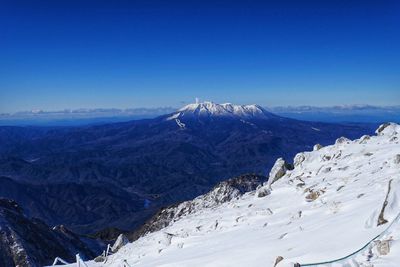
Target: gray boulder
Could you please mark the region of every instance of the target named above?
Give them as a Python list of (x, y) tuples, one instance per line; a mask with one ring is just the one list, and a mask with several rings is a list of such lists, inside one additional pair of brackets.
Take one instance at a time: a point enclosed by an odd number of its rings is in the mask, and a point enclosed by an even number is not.
[(281, 178), (285, 175), (287, 171), (293, 169), (293, 167), (289, 164), (282, 158), (278, 158), (276, 161), (269, 174), (268, 185), (269, 187), (275, 182)]

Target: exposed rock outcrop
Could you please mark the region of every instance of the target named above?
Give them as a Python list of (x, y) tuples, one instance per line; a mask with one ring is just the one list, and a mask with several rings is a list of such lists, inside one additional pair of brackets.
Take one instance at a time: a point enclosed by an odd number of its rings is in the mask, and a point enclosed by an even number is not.
[(383, 241), (378, 240), (376, 246), (377, 250), (379, 255), (388, 255), (390, 252), (390, 242), (393, 240), (388, 239), (386, 240), (381, 240)]
[(393, 162), (396, 164), (400, 164), (400, 154), (397, 154), (394, 159)]
[(384, 218), (385, 214), (385, 210), (388, 204), (388, 201), (389, 195), (391, 192), (391, 186), (393, 179), (389, 180), (388, 187), (384, 202), (378, 218), (377, 226), (379, 226), (388, 222), (388, 220)]
[(274, 266), (275, 267), (284, 259), (282, 256), (278, 256), (275, 261)]

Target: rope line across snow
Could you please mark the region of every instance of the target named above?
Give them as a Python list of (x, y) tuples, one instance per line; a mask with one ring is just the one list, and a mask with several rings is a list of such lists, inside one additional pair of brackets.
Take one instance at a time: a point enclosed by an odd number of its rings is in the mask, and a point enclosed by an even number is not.
[(362, 251), (369, 246), (372, 242), (386, 234), (389, 230), (400, 218), (400, 212), (396, 217), (385, 230), (375, 237), (368, 242), (362, 247), (354, 252), (346, 256), (336, 259), (328, 261), (322, 262), (312, 263), (300, 264), (301, 267), (312, 266), (316, 266), (321, 265), (334, 263), (339, 262), (343, 260), (346, 260)]

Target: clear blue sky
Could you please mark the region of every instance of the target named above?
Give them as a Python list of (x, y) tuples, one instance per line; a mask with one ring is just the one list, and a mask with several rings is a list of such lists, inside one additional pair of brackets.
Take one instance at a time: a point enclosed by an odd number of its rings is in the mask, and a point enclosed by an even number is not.
[(354, 1), (350, 0), (288, 1), (284, 0), (268, 1), (150, 1), (104, 1), (66, 0), (36, 1), (0, 0), (0, 113), (34, 109), (54, 110), (67, 108), (180, 106), (184, 102), (190, 102), (196, 97), (217, 102), (256, 103), (263, 105), (315, 105), (356, 104), (391, 105), (400, 104), (400, 1)]

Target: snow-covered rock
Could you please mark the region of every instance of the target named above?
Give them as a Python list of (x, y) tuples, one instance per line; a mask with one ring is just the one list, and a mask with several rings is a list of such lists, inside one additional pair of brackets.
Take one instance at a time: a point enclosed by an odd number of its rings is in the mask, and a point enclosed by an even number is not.
[(378, 135), (385, 135), (390, 136), (397, 135), (400, 131), (400, 125), (395, 123), (386, 123), (379, 126), (375, 133)]
[(113, 251), (111, 252), (116, 252), (122, 247), (129, 243), (129, 241), (127, 237), (123, 234), (120, 234), (116, 240), (114, 244), (111, 249)]
[(363, 135), (359, 140), (360, 144), (364, 144), (368, 142), (368, 141), (371, 137), (368, 135)]
[(336, 145), (341, 144), (346, 144), (350, 143), (351, 139), (350, 141), (349, 139), (345, 137), (341, 137), (337, 139), (335, 143)]
[(300, 165), (301, 163), (305, 161), (306, 157), (304, 152), (303, 152), (296, 154), (294, 160), (294, 167), (296, 167)]
[(291, 168), (291, 166), (282, 158), (278, 158), (275, 163), (271, 169), (270, 174), (269, 172), (268, 185), (269, 187), (275, 182), (286, 174), (287, 170)]
[(263, 186), (264, 187), (260, 187), (257, 191), (256, 193), (257, 197), (262, 198), (260, 197), (264, 197), (270, 194), (271, 194), (271, 190), (267, 187)]
[(313, 147), (313, 151), (316, 151), (322, 148), (323, 146), (320, 144), (315, 144)]
[[(355, 266), (398, 267), (400, 262), (400, 190), (400, 167), (395, 160), (400, 153), (399, 134), (399, 125), (390, 124), (370, 137), (353, 141), (347, 140), (310, 152), (299, 153), (296, 157), (294, 170), (289, 170), (271, 185), (273, 191), (261, 198), (253, 196), (262, 188), (240, 195), (235, 194), (216, 205), (208, 205), (210, 199), (220, 199), (214, 195), (215, 191), (205, 198), (196, 200), (191, 212), (185, 212), (184, 216), (176, 217), (165, 227), (158, 231), (150, 233), (123, 247), (103, 265), (93, 262), (87, 262), (88, 266), (120, 266), (125, 259), (131, 266), (143, 267), (158, 266), (168, 267), (231, 266), (275, 266), (305, 266), (309, 264), (321, 266)], [(168, 243), (159, 242), (165, 238), (165, 233), (173, 235)], [(175, 212), (188, 208), (184, 205)]]

